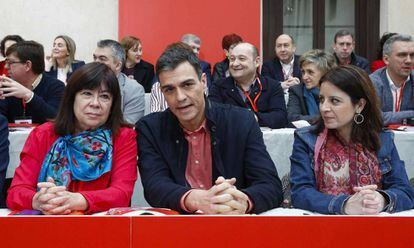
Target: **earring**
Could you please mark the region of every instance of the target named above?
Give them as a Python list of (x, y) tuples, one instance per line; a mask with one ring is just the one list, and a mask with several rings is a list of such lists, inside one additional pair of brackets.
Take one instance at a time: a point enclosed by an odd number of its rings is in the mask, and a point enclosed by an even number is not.
[(364, 122), (364, 117), (361, 113), (357, 113), (355, 114), (353, 119), (356, 124), (358, 125)]

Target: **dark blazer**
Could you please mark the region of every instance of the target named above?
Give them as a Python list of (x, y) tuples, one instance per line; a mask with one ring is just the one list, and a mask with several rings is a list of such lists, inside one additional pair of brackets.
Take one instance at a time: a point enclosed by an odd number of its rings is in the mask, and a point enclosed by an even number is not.
[(200, 59), (200, 64), (202, 71), (202, 72), (206, 74), (207, 84), (208, 88), (210, 89), (212, 85), (211, 74), (211, 66), (208, 62), (201, 60)]
[(316, 117), (316, 116), (309, 115), (309, 113), (303, 95), (304, 90), (303, 86), (304, 87), (303, 83), (289, 87), (289, 101), (287, 107), (288, 122), (290, 123), (294, 121), (300, 120), (304, 120), (308, 121)]
[[(43, 74), (42, 79), (38, 85), (34, 90), (34, 96), (32, 100), (27, 104), (26, 109), (26, 116), (31, 116), (33, 123), (41, 124), (47, 121), (47, 119), (51, 119), (55, 117), (57, 113), (63, 94), (65, 86), (62, 82), (56, 79)], [(22, 117), (24, 110), (22, 102), (22, 99), (14, 97), (9, 97), (3, 100), (0, 100), (0, 113), (6, 116), (9, 123), (14, 123), (16, 117)]]
[[(212, 165), (212, 184), (220, 176), (227, 178), (236, 178), (236, 187), (248, 195), (253, 203), (252, 213), (260, 213), (279, 206), (282, 199), (282, 192), (281, 183), (277, 173), (276, 168), (269, 155), (264, 144), (262, 133), (252, 114), (244, 109), (216, 103), (206, 100), (205, 116), (211, 139)], [(165, 112), (153, 113), (143, 117), (137, 124), (136, 129), (138, 134), (137, 138), (139, 154), (138, 166), (143, 184), (145, 198), (151, 206), (169, 208), (183, 212), (180, 205), (180, 199), (191, 187), (185, 177), (188, 152), (188, 145), (178, 120), (168, 108)]]
[[(280, 60), (276, 57), (274, 59), (264, 62), (263, 66), (262, 67), (261, 74), (262, 76), (266, 76), (275, 80), (281, 82), (285, 81), (281, 63), (280, 64)], [(294, 56), (293, 71), (292, 75), (297, 78), (301, 79), (301, 71), (299, 66), (299, 62), (300, 56), (296, 55)]]
[(217, 63), (214, 65), (212, 79), (213, 83), (218, 80), (226, 78), (226, 72), (229, 68), (229, 61), (227, 58), (222, 61)]
[[(140, 63), (137, 63), (134, 67), (134, 73), (133, 75), (134, 79), (144, 87), (145, 93), (150, 93), (151, 91), (152, 83), (154, 76), (154, 67), (152, 64), (141, 59)], [(125, 65), (122, 70), (123, 73), (125, 73)]]
[(9, 162), (9, 146), (8, 133), (9, 135), (8, 128), (8, 123), (6, 118), (2, 115), (0, 115), (0, 207), (6, 207), (5, 202), (5, 194), (3, 194), (4, 190), (5, 180), (7, 169)]
[[(365, 58), (357, 55), (353, 52), (352, 51), (350, 58), (351, 56), (350, 63), (350, 64), (358, 67), (362, 69), (368, 73), (366, 74), (370, 74), (370, 66), (369, 61)], [(340, 64), (338, 58), (335, 52), (334, 55), (338, 65)]]
[[(72, 72), (68, 72), (67, 75), (67, 81), (73, 73), (75, 71), (79, 68), (86, 64), (85, 63), (84, 61), (74, 61), (71, 65), (72, 68)], [(53, 78), (56, 78), (57, 80), (57, 70), (53, 68), (50, 68), (52, 69), (48, 72), (45, 72), (45, 74)]]
[[(265, 77), (260, 77), (263, 88), (261, 95), (257, 101), (257, 105), (259, 112), (255, 113), (258, 118), (259, 125), (262, 126), (273, 128), (273, 129), (286, 127), (287, 121), (287, 115), (283, 89), (281, 87), (279, 82)], [(209, 99), (220, 103), (229, 104), (252, 110), (249, 101), (243, 101), (243, 99), (239, 92), (234, 80), (231, 76), (230, 77), (214, 82), (209, 94)], [(257, 81), (250, 95), (253, 100), (260, 90)]]

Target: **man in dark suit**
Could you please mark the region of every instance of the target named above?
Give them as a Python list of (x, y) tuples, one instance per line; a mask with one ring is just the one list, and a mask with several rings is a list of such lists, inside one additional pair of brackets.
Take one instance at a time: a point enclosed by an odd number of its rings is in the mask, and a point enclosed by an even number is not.
[(347, 30), (339, 30), (334, 37), (334, 43), (332, 46), (336, 60), (337, 60), (338, 65), (346, 64), (350, 64), (358, 67), (364, 70), (370, 75), (370, 69), (369, 62), (367, 59), (357, 55), (354, 53), (355, 43), (354, 37), (352, 33)]
[(169, 46), (157, 61), (157, 75), (160, 81), (160, 87), (170, 108), (164, 111), (145, 116), (138, 122), (136, 129), (139, 134), (137, 138), (139, 154), (139, 168), (146, 200), (154, 207), (164, 207), (187, 213), (201, 212), (205, 214), (231, 214), (260, 213), (279, 206), (282, 199), (281, 185), (275, 166), (266, 150), (261, 132), (252, 113), (244, 109), (212, 102), (204, 97), (204, 90), (206, 86), (206, 76), (202, 73), (198, 59), (188, 46), (182, 43), (176, 43)]
[(290, 35), (286, 34), (282, 34), (276, 38), (275, 43), (275, 58), (271, 60), (264, 62), (261, 72), (262, 76), (266, 76), (280, 82), (285, 94), (285, 99), (287, 99), (287, 93), (290, 86), (296, 85), (300, 83), (301, 73), (299, 65), (299, 56), (295, 55), (296, 47), (293, 39)]
[[(181, 38), (181, 42), (185, 43), (190, 46), (195, 54), (199, 57), (200, 50), (201, 46), (201, 39), (197, 36), (193, 34), (186, 34)], [(210, 90), (212, 81), (211, 80), (211, 67), (210, 63), (207, 62), (199, 59), (202, 72), (206, 74), (207, 86)]]
[(258, 75), (257, 71), (260, 64), (260, 58), (256, 47), (248, 43), (240, 43), (232, 48), (230, 55), (230, 63), (229, 68), (231, 76), (224, 79), (214, 82), (209, 95), (209, 99), (222, 103), (229, 104), (249, 109), (254, 113), (259, 125), (275, 129), (285, 127), (287, 123), (287, 114), (283, 90), (279, 82), (267, 77), (263, 77)]
[(9, 122), (24, 123), (36, 123), (41, 124), (45, 122), (49, 119), (53, 119), (57, 113), (63, 94), (64, 88), (64, 84), (60, 81), (45, 74), (44, 71), (45, 66), (43, 46), (37, 42), (31, 41), (24, 41), (15, 44), (8, 48), (6, 55), (6, 66), (8, 70), (10, 78), (6, 77), (0, 77), (0, 113), (6, 116)]
[(7, 120), (4, 116), (0, 114), (0, 207), (3, 208), (6, 206), (5, 203), (5, 192), (6, 192), (4, 188), (7, 168), (9, 161), (9, 150), (8, 129), (8, 124)]

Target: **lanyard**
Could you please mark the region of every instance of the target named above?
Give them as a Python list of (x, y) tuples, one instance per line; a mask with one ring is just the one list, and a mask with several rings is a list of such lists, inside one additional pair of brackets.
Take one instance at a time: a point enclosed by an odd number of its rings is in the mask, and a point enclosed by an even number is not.
[(399, 112), (400, 110), (402, 100), (403, 96), (404, 89), (405, 85), (406, 82), (404, 82), (399, 91), (400, 92), (399, 95), (397, 90), (396, 93), (396, 97), (395, 108), (395, 112)]
[(249, 94), (249, 92), (246, 92), (243, 88), (242, 90), (245, 96), (248, 100), (252, 108), (255, 113), (259, 112), (256, 104), (258, 100), (261, 95), (262, 91), (262, 85), (260, 79), (257, 77), (256, 79), (258, 83), (260, 92), (255, 96), (254, 100), (252, 100)]

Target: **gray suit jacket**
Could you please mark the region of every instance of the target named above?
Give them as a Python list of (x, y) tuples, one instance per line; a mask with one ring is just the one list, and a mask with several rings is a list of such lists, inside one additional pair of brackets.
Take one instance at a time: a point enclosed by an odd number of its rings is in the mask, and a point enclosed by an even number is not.
[(133, 79), (127, 77), (124, 73), (120, 73), (117, 78), (119, 82), (121, 93), (122, 99), (122, 103), (121, 105), (123, 113), (124, 119), (127, 122), (135, 125), (140, 118), (144, 116), (145, 108), (145, 92), (143, 86)]
[(393, 112), (393, 98), (390, 87), (388, 79), (386, 73), (386, 66), (374, 72), (370, 76), (375, 88), (381, 104), (381, 109), (383, 113), (383, 117), (384, 125), (388, 125), (394, 123), (402, 123), (403, 120), (407, 118), (414, 118), (414, 72), (412, 71), (410, 76), (410, 80), (406, 82), (403, 92), (403, 98), (401, 102), (400, 112)]

